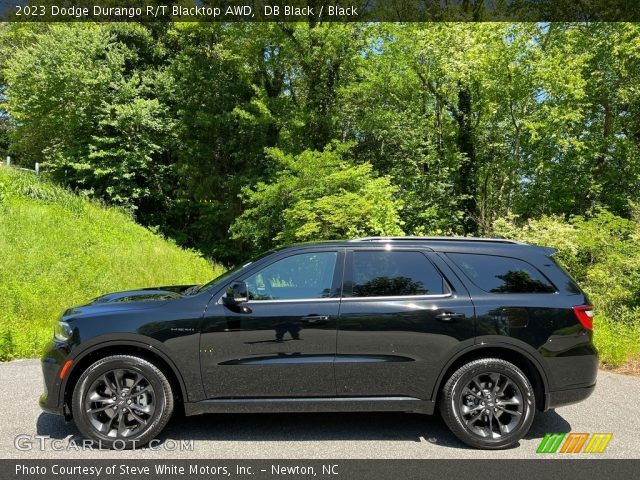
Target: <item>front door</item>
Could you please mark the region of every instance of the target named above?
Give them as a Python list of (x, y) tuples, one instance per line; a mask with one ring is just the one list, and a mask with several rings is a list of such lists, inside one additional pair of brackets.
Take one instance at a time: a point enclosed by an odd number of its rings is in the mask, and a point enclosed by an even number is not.
[(290, 252), (274, 259), (270, 264), (256, 268), (237, 280), (246, 281), (249, 287), (249, 302), (235, 306), (223, 305), (221, 301), (213, 299), (205, 314), (201, 340), (201, 365), (203, 381), (208, 398), (239, 397), (276, 397), (335, 396), (335, 380), (333, 366), (335, 356), (337, 320), (340, 306), (340, 297), (344, 259), (344, 252), (339, 249), (315, 249), (308, 251)]
[(335, 367), (337, 391), (340, 396), (405, 396), (430, 400), (437, 375), (454, 350), (460, 349), (462, 342), (472, 346), (474, 338), (474, 308), (466, 289), (444, 262), (432, 252), (394, 248), (381, 249), (354, 249), (347, 253), (344, 288), (338, 328), (338, 343)]

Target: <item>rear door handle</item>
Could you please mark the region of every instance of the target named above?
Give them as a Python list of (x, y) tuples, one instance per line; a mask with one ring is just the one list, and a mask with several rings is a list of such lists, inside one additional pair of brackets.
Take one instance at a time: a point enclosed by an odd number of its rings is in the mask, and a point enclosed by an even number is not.
[(451, 322), (463, 319), (467, 316), (463, 313), (453, 312), (446, 311), (436, 315), (436, 317), (439, 321), (446, 322)]
[(329, 316), (323, 315), (311, 315), (303, 317), (302, 316), (301, 320), (303, 323), (312, 324), (318, 324), (327, 322), (329, 320)]

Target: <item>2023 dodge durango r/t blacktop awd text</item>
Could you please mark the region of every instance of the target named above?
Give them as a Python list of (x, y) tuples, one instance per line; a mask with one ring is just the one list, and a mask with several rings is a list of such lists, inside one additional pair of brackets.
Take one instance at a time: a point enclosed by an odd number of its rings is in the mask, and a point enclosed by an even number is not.
[(203, 285), (153, 288), (109, 294), (65, 311), (42, 361), (46, 390), (39, 400), (43, 409), (73, 419), (83, 435), (108, 446), (142, 446), (160, 432), (178, 406), (188, 415), (211, 412), (403, 411), (432, 414), (437, 406), (453, 434), (472, 447), (494, 449), (511, 446), (527, 433), (536, 412), (586, 399), (596, 386), (597, 354), (592, 342), (592, 308), (585, 295), (552, 257), (554, 250), (501, 239), (403, 237), (399, 238), (372, 238), (294, 246), (272, 251)]

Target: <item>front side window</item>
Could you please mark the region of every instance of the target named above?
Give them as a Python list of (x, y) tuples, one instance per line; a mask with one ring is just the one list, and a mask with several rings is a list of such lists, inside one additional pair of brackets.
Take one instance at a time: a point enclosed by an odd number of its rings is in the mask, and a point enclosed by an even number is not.
[(352, 290), (352, 296), (357, 297), (402, 296), (441, 294), (444, 292), (444, 280), (438, 271), (422, 253), (406, 251), (357, 251), (353, 253)]
[(250, 300), (286, 300), (323, 298), (330, 297), (337, 256), (337, 252), (318, 252), (293, 255), (274, 262), (246, 279), (249, 289)]
[(550, 283), (537, 269), (527, 262), (515, 258), (478, 254), (449, 253), (448, 255), (464, 272), (475, 285), (487, 292), (494, 293), (552, 293), (557, 291)]

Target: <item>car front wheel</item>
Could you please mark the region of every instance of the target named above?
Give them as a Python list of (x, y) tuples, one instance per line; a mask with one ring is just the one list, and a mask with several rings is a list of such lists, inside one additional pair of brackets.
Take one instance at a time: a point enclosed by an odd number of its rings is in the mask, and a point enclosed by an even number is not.
[(529, 430), (535, 414), (535, 396), (532, 386), (525, 374), (515, 365), (505, 360), (494, 358), (486, 358), (476, 360), (464, 365), (454, 372), (443, 387), (440, 408), (443, 419), (452, 432), (463, 442), (475, 448), (488, 449), (501, 449), (515, 445)]
[(90, 366), (80, 377), (75, 387), (72, 400), (72, 409), (75, 423), (82, 434), (97, 443), (101, 447), (123, 449), (136, 448), (147, 444), (162, 430), (169, 420), (173, 411), (174, 399), (170, 384), (163, 372), (150, 362), (137, 356), (123, 355), (114, 355), (99, 360)]

